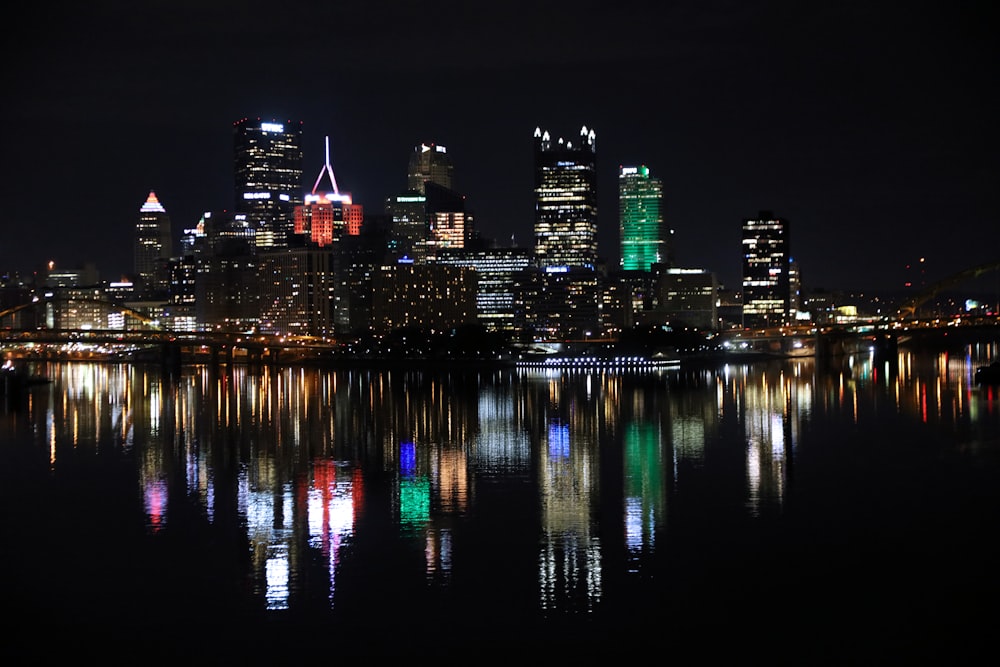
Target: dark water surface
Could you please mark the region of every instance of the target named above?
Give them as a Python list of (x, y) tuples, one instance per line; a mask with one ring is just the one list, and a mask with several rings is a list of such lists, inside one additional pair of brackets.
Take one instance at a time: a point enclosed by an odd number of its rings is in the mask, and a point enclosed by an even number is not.
[(999, 356), (995, 341), (948, 352), (903, 352), (888, 362), (860, 356), (820, 366), (810, 359), (623, 374), (602, 371), (229, 369), (185, 368), (179, 377), (164, 376), (158, 367), (83, 363), (41, 364), (34, 369), (53, 380), (0, 410), (0, 561), (5, 611), (3, 657), (47, 663), (57, 655), (117, 662), (331, 663), (345, 656), (391, 656), (422, 661), (443, 656), (474, 662), (581, 660), (690, 663), (721, 659), (758, 664), (895, 664), (931, 658), (964, 664), (981, 648), (995, 655), (1000, 558), (1000, 391), (972, 383), (974, 368)]

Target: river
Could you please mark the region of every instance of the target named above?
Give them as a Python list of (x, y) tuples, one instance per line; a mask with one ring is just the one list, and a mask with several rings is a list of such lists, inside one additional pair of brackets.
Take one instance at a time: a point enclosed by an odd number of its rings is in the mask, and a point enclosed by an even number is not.
[(900, 351), (891, 361), (860, 354), (821, 365), (809, 358), (629, 372), (537, 369), (348, 369), (186, 366), (176, 375), (152, 365), (39, 362), (31, 370), (50, 379), (0, 410), (0, 492), (9, 656), (24, 659), (70, 650), (75, 657), (264, 663), (357, 656), (535, 659), (601, 658), (623, 662), (658, 659), (684, 663), (725, 657), (757, 664), (882, 664), (912, 659), (972, 657), (996, 626), (1000, 457), (1000, 390), (973, 383), (974, 368), (999, 357), (996, 340), (949, 350)]

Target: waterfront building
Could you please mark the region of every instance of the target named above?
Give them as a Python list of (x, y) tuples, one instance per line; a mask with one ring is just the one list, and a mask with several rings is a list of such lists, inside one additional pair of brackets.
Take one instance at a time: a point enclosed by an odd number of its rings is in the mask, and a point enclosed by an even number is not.
[(656, 275), (648, 270), (613, 271), (606, 277), (601, 291), (600, 328), (604, 336), (616, 337), (623, 331), (646, 321), (655, 304)]
[(534, 189), (536, 214), (534, 223), (535, 251), (538, 265), (542, 268), (563, 267), (594, 269), (597, 259), (597, 208), (596, 133), (585, 126), (581, 129), (578, 143), (552, 138), (549, 132), (536, 128), (534, 135), (535, 180)]
[(373, 325), (375, 334), (384, 335), (401, 328), (416, 328), (428, 331), (445, 331), (459, 326), (476, 323), (476, 273), (472, 268), (439, 264), (415, 264), (410, 260), (383, 264), (375, 274), (372, 286), (373, 298)]
[(192, 247), (192, 252), (184, 252), (181, 256), (173, 258), (170, 263), (170, 287), (169, 306), (163, 323), (169, 328), (178, 331), (197, 331), (196, 312), (197, 260)]
[(664, 224), (662, 201), (662, 184), (661, 179), (651, 176), (647, 166), (632, 167), (622, 166), (619, 172), (619, 201), (620, 269), (627, 271), (649, 271), (653, 264), (672, 263), (670, 238)]
[(99, 286), (89, 286), (56, 288), (46, 293), (44, 307), (45, 326), (50, 329), (69, 330), (98, 330), (123, 328), (114, 324), (115, 305), (111, 303), (105, 291)]
[(533, 266), (533, 254), (531, 249), (512, 247), (494, 248), (456, 248), (443, 250), (436, 255), (435, 263), (472, 268), (477, 275), (476, 308), (478, 322), (491, 332), (514, 333), (516, 312), (515, 299), (515, 284), (521, 274)]
[(139, 215), (135, 230), (134, 247), (134, 272), (141, 291), (148, 294), (158, 293), (165, 294), (169, 286), (168, 264), (172, 253), (172, 235), (170, 218), (165, 209), (159, 201), (154, 191), (150, 191), (146, 200), (140, 208)]
[(330, 337), (334, 336), (334, 287), (333, 256), (329, 250), (314, 246), (304, 246), (263, 250), (258, 253), (261, 311), (258, 330), (263, 333), (286, 335)]
[(601, 335), (601, 294), (603, 282), (600, 272), (585, 268), (560, 267), (534, 268), (520, 274), (515, 285), (515, 329), (521, 340), (543, 340), (552, 341), (587, 340)]
[(283, 122), (244, 118), (233, 123), (235, 210), (246, 214), (256, 232), (256, 243), (262, 247), (285, 246), (294, 230), (294, 207), (302, 203), (303, 178), (302, 123), (289, 121)]
[(790, 320), (789, 235), (789, 221), (775, 216), (771, 211), (760, 211), (757, 217), (744, 219), (742, 227), (743, 262), (743, 327), (748, 328), (760, 328), (783, 325)]
[(719, 302), (718, 289), (718, 282), (714, 273), (703, 269), (671, 267), (663, 265), (654, 268), (657, 278), (657, 292), (658, 310), (662, 315), (663, 321), (675, 326), (682, 325), (704, 330), (715, 330), (719, 328), (718, 306)]
[(346, 236), (332, 246), (334, 280), (334, 310), (335, 332), (339, 339), (364, 337), (372, 333), (374, 326), (373, 301), (373, 281), (381, 266), (397, 258), (389, 249), (391, 222), (387, 216), (367, 216), (359, 236)]
[(256, 328), (259, 318), (259, 296), (257, 252), (257, 228), (248, 213), (218, 212), (206, 212), (203, 217), (204, 236), (197, 239), (195, 246), (197, 259), (196, 288), (196, 318), (199, 329), (214, 331), (246, 332)]
[(807, 314), (802, 312), (802, 305), (803, 301), (800, 269), (799, 264), (794, 258), (789, 257), (789, 305), (788, 320), (800, 320), (809, 318)]
[(743, 294), (741, 290), (720, 285), (717, 292), (718, 300), (717, 311), (720, 323), (720, 328), (725, 329), (737, 329), (742, 328), (743, 316), (743, 307), (742, 298)]

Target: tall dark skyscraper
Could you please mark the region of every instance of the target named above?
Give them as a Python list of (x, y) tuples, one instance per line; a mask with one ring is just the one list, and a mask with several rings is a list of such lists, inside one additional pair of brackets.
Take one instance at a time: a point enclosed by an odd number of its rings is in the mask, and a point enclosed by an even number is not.
[(581, 129), (578, 143), (552, 139), (550, 133), (537, 128), (534, 133), (536, 218), (534, 224), (536, 260), (541, 268), (564, 267), (594, 269), (597, 257), (596, 133), (585, 126)]
[(257, 246), (285, 246), (294, 229), (294, 209), (303, 199), (303, 175), (302, 122), (279, 122), (244, 118), (234, 123), (234, 144), (235, 210), (247, 214), (251, 223), (257, 228)]
[[(456, 247), (454, 242), (457, 235), (464, 239), (469, 230), (466, 219), (464, 197), (452, 192), (454, 168), (446, 147), (432, 143), (417, 145), (410, 155), (407, 171), (407, 189), (395, 196), (386, 199), (385, 212), (392, 221), (390, 247), (396, 256), (414, 258), (421, 262), (426, 260), (428, 251), (440, 247)], [(454, 206), (456, 196), (460, 201), (459, 206)], [(431, 191), (428, 195), (428, 183)]]
[(134, 270), (141, 290), (146, 293), (167, 291), (169, 287), (169, 262), (172, 252), (172, 235), (170, 218), (154, 192), (150, 191), (147, 199), (141, 207), (136, 228), (134, 248)]
[(619, 224), (621, 251), (620, 267), (624, 270), (650, 271), (653, 264), (669, 263), (670, 253), (669, 241), (665, 231), (662, 204), (662, 184), (659, 178), (651, 176), (646, 166), (632, 167), (621, 166), (619, 174)]
[(445, 147), (431, 143), (416, 146), (410, 156), (408, 167), (407, 189), (421, 193), (424, 193), (424, 182), (430, 181), (448, 189), (453, 189), (453, 165)]
[(744, 219), (742, 229), (743, 261), (743, 323), (745, 327), (756, 328), (781, 325), (789, 321), (791, 304), (790, 281), (789, 221), (775, 217), (771, 211), (760, 211), (757, 217)]

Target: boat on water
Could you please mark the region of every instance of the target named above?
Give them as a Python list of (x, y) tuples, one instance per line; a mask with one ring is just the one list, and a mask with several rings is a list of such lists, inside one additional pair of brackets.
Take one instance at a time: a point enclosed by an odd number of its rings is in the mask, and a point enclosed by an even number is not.
[(1000, 361), (995, 361), (986, 366), (980, 366), (975, 370), (974, 377), (976, 384), (996, 385), (1000, 385)]
[(592, 354), (576, 354), (524, 355), (514, 363), (519, 368), (566, 368), (627, 370), (648, 369), (675, 368), (680, 366), (680, 357), (671, 354), (635, 355)]

